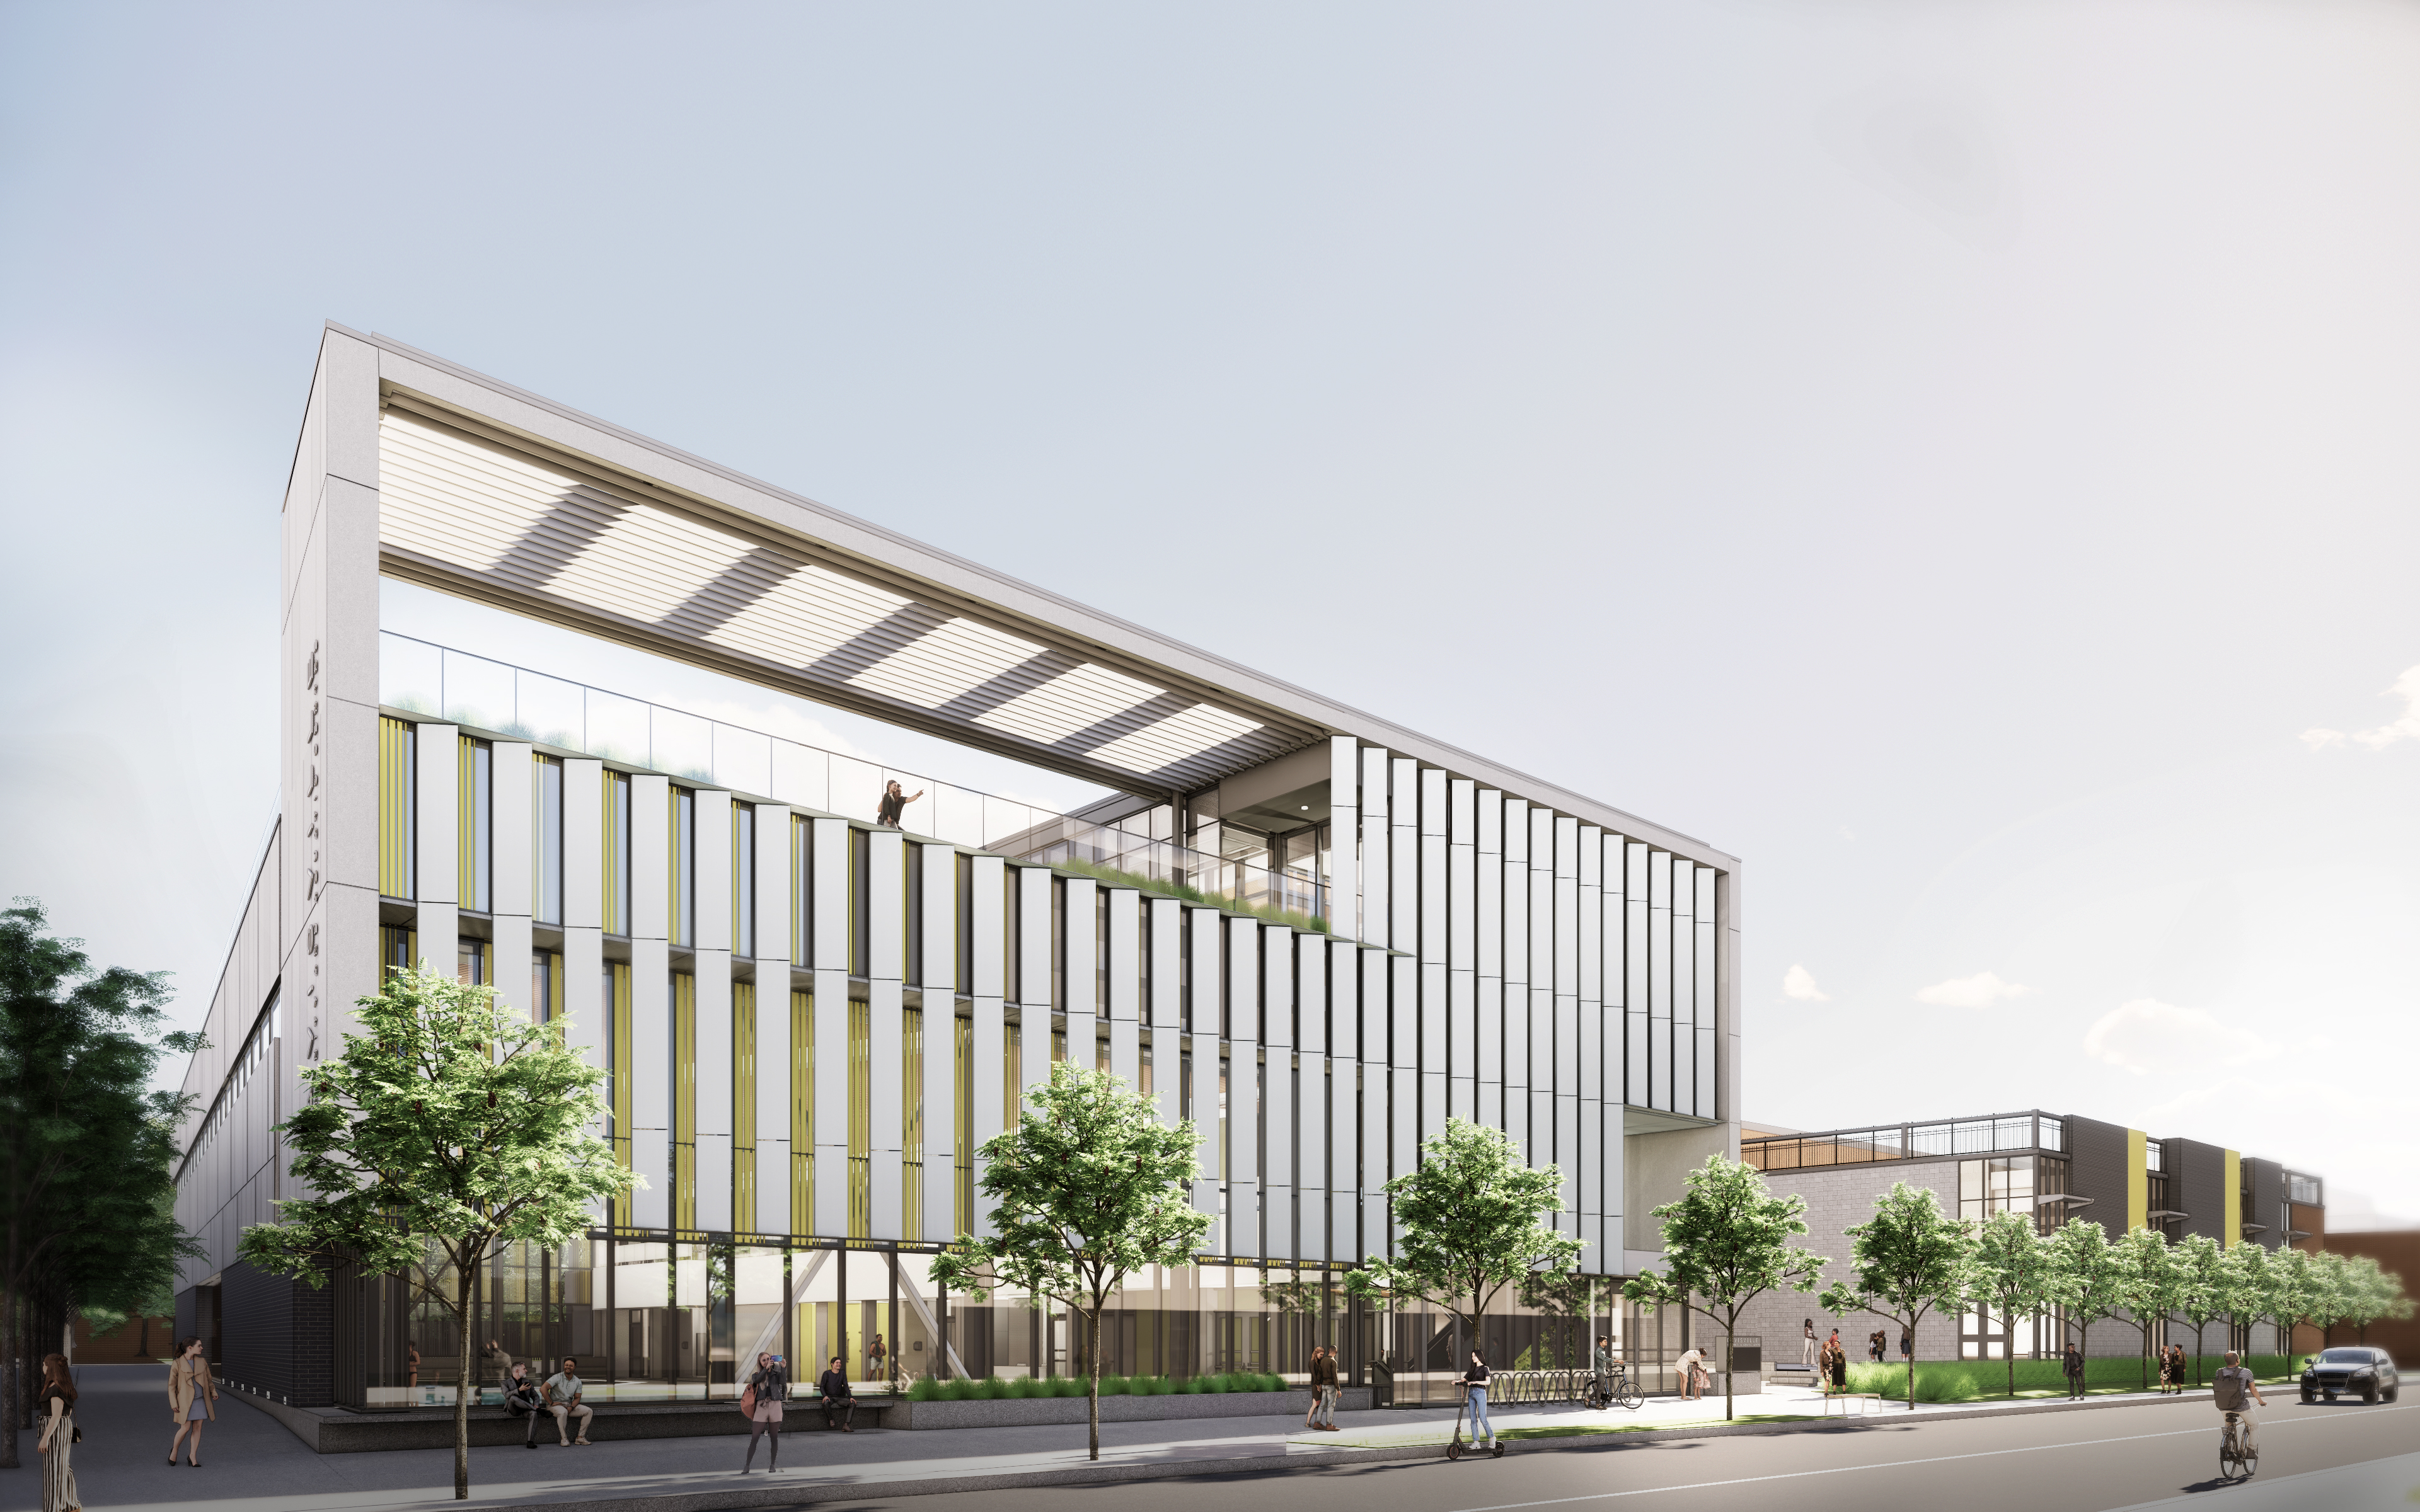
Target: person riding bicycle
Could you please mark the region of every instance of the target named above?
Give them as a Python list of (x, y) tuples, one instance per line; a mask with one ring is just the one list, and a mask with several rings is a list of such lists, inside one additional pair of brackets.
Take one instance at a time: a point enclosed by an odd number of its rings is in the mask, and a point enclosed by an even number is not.
[(2253, 1372), (2240, 1365), (2238, 1351), (2228, 1350), (2225, 1356), (2225, 1365), (2213, 1377), (2213, 1395), (2215, 1406), (2222, 1414), (2222, 1433), (2228, 1421), (2240, 1422), (2242, 1449), (2246, 1458), (2257, 1457), (2254, 1406), (2266, 1407)]

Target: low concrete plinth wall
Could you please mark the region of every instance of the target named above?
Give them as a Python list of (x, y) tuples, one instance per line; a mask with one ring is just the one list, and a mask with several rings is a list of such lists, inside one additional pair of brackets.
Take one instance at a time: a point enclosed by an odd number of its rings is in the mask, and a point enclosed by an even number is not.
[[(1079, 1396), (1022, 1399), (904, 1402), (885, 1409), (882, 1427), (920, 1429), (1080, 1424), (1088, 1422), (1088, 1398)], [(1309, 1413), (1312, 1399), (1307, 1390), (1104, 1396), (1099, 1401), (1102, 1422), (1159, 1421)], [(1369, 1411), (1372, 1393), (1367, 1387), (1342, 1388), (1339, 1412)]]

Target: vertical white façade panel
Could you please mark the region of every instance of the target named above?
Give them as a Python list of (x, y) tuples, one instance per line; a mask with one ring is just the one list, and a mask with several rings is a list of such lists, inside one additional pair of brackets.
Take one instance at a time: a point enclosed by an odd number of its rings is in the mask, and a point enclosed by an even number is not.
[(759, 805), (755, 816), (754, 921), (755, 1072), (753, 1088), (755, 1231), (771, 1234), (791, 1233), (791, 1083), (792, 1068), (789, 945), (791, 910), (790, 811), (785, 806)]
[(1136, 889), (1124, 887), (1107, 889), (1107, 948), (1109, 1000), (1105, 1007), (1109, 1026), (1110, 1072), (1133, 1090), (1141, 1089), (1140, 1066), (1141, 925), (1140, 895)]
[(1360, 1072), (1359, 1169), (1364, 1224), (1364, 1247), (1393, 1252), (1393, 1233), (1383, 1186), (1397, 1171), (1392, 1168), (1392, 1118), (1393, 1089), (1390, 1061), (1389, 987), (1387, 954), (1383, 949), (1366, 949), (1358, 952), (1358, 981)]
[(1287, 927), (1274, 926), (1262, 930), (1261, 996), (1262, 1069), (1261, 1100), (1262, 1242), (1258, 1253), (1273, 1259), (1295, 1257), (1295, 1200), (1294, 1130), (1295, 1115), (1295, 1054), (1294, 932)]
[(871, 1238), (896, 1239), (903, 1236), (903, 1145), (904, 1141), (902, 981), (906, 938), (905, 840), (900, 830), (876, 829), (868, 832), (868, 979), (869, 1027), (868, 1056), (870, 1149), (869, 1178)]
[(1649, 1106), (1668, 1111), (1672, 1109), (1672, 1003), (1670, 875), (1672, 856), (1668, 853), (1651, 850), (1647, 858), (1647, 981), (1649, 1072)]
[(1389, 944), (1398, 950), (1417, 952), (1420, 924), (1420, 772), (1417, 760), (1395, 756), (1389, 760), (1389, 815), (1390, 907)]
[(1361, 938), (1364, 943), (1380, 946), (1388, 944), (1390, 926), (1389, 878), (1388, 757), (1383, 748), (1366, 748), (1361, 750), (1360, 817)]
[(1554, 1118), (1557, 1163), (1561, 1175), (1565, 1211), (1558, 1215), (1557, 1227), (1567, 1233), (1577, 1233), (1581, 1163), (1578, 1157), (1579, 827), (1576, 819), (1558, 815), (1552, 824), (1553, 970), (1552, 1004)]
[[(566, 759), (562, 763), (564, 818), (562, 829), (564, 995), (562, 1009), (570, 1018), (566, 1042), (581, 1050), (594, 1064), (606, 1065), (608, 1026), (603, 987), (602, 911), (603, 871), (602, 763), (595, 760)], [(511, 784), (534, 793), (535, 763), (535, 756), (518, 768), (529, 774)], [(516, 848), (531, 849), (531, 825), (523, 824)], [(534, 796), (524, 803), (524, 812), (534, 806)], [(505, 785), (500, 764), (499, 790)]]
[(1605, 835), (1597, 825), (1580, 825), (1577, 829), (1577, 918), (1575, 931), (1578, 985), (1576, 1075), (1579, 1116), (1575, 1164), (1579, 1231), (1591, 1246), (1583, 1257), (1582, 1268), (1596, 1271), (1602, 1256), (1602, 1122), (1604, 1093), (1605, 1016), (1602, 984), (1602, 869)]
[(1020, 1034), (1021, 1053), (1020, 1087), (1026, 1095), (1048, 1081), (1053, 1024), (1050, 994), (1052, 873), (1046, 868), (1024, 868), (1016, 870), (1013, 881), (1019, 890), (1019, 980), (1016, 996), (1021, 1008)]
[(1251, 918), (1225, 919), (1227, 952), (1225, 979), (1228, 1006), (1228, 1196), (1230, 1254), (1243, 1258), (1264, 1256), (1261, 1200), (1263, 1186), (1259, 1136), (1262, 1114), (1263, 1068), (1260, 1059), (1260, 926)]
[(1503, 1127), (1526, 1155), (1530, 1150), (1529, 1026), (1530, 957), (1529, 808), (1528, 801), (1508, 797), (1502, 803), (1501, 928), (1503, 980), (1500, 993)]
[(923, 846), (923, 898), (913, 904), (923, 908), (922, 1127), (923, 1211), (921, 1231), (929, 1242), (956, 1236), (956, 1188), (954, 1169), (957, 1106), (955, 1068), (957, 1048), (954, 986), (957, 977), (956, 896), (958, 869), (955, 850), (945, 843)]
[(449, 724), (422, 723), (414, 727), (414, 875), (417, 894), (416, 925), (421, 960), (430, 968), (450, 979), (457, 973), (459, 932), (458, 846), (458, 727)]
[(630, 782), (631, 841), (630, 1002), (631, 1167), (644, 1183), (632, 1196), (632, 1219), (637, 1227), (661, 1229), (671, 1226), (670, 1103), (671, 1029), (669, 1001), (668, 891), (668, 783), (661, 776), (638, 775)]
[(1359, 1226), (1362, 1200), (1359, 1169), (1361, 1036), (1359, 996), (1360, 948), (1342, 943), (1328, 949), (1328, 1129), (1330, 1254), (1343, 1259), (1360, 1258)]
[(1296, 935), (1294, 978), (1296, 990), (1296, 1063), (1294, 1127), (1295, 1134), (1296, 1254), (1305, 1261), (1322, 1261), (1330, 1257), (1328, 1128), (1328, 1045), (1326, 1027), (1327, 937), (1314, 933)]
[(1525, 1148), (1533, 1165), (1555, 1160), (1556, 1131), (1554, 1097), (1556, 1079), (1555, 1011), (1556, 921), (1554, 855), (1555, 816), (1549, 810), (1533, 806), (1528, 810), (1528, 1036), (1529, 1055), (1527, 1077), (1530, 1106), (1528, 1137)]
[(493, 838), (490, 861), (491, 921), (495, 980), (500, 1000), (534, 1017), (538, 1000), (533, 995), (534, 935), (531, 903), (531, 783), (515, 779), (531, 768), (532, 748), (527, 743), (499, 741), (492, 744), (490, 819)]
[(1148, 1008), (1154, 1072), (1154, 1094), (1161, 1121), (1171, 1128), (1181, 1119), (1179, 1072), (1183, 1024), (1182, 974), (1183, 904), (1174, 899), (1156, 898), (1145, 903), (1151, 962)]
[(1695, 1113), (1696, 1057), (1694, 965), (1694, 866), (1687, 858), (1674, 855), (1670, 862), (1670, 945), (1669, 953), (1672, 1059), (1671, 1110), (1686, 1114)]
[(816, 818), (812, 822), (810, 845), (813, 917), (813, 1030), (814, 1046), (813, 1232), (826, 1237), (848, 1234), (849, 1044), (848, 959), (851, 901), (849, 825), (838, 818)]
[(1448, 775), (1439, 768), (1415, 770), (1418, 797), (1416, 853), (1419, 861), (1416, 885), (1418, 967), (1412, 978), (1416, 998), (1411, 1011), (1418, 1026), (1419, 1105), (1418, 1124), (1422, 1140), (1441, 1134), (1448, 1111), (1449, 1034), (1452, 1018), (1449, 989)]
[(694, 794), (694, 934), (695, 1212), (700, 1228), (725, 1232), (732, 1227), (734, 1154), (733, 1142), (734, 1053), (731, 949), (734, 932), (733, 800), (728, 791), (700, 790)]
[(1190, 955), (1187, 964), (1189, 985), (1187, 1041), (1190, 1046), (1192, 1117), (1202, 1139), (1200, 1179), (1196, 1182), (1194, 1200), (1198, 1210), (1219, 1216), (1204, 1244), (1204, 1254), (1227, 1254), (1230, 1230), (1222, 1209), (1228, 1155), (1221, 1112), (1220, 1062), (1226, 1052), (1225, 1001), (1222, 984), (1223, 917), (1216, 908), (1191, 908), (1185, 923)]
[(1096, 937), (1098, 884), (1091, 878), (1072, 877), (1063, 882), (1063, 1011), (1068, 1059), (1080, 1069), (1091, 1070), (1097, 1065), (1098, 1027), (1095, 1005), (1097, 985)]
[[(1004, 966), (1005, 894), (1010, 873), (1000, 856), (975, 855), (970, 863), (973, 945), (970, 1046), (970, 1146), (976, 1148), (1004, 1130), (1009, 1106), (1004, 1088), (1007, 1070), (1004, 1011)], [(977, 1237), (989, 1237), (988, 1208), (978, 1193), (972, 1215)]]
[(1476, 784), (1468, 779), (1452, 779), (1449, 784), (1447, 825), (1445, 961), (1448, 974), (1446, 997), (1447, 1042), (1444, 1071), (1449, 1078), (1447, 1110), (1451, 1116), (1472, 1120), (1478, 1117), (1477, 1085), (1476, 858)]
[(1350, 735), (1330, 737), (1330, 854), (1328, 886), (1329, 921), (1331, 935), (1345, 939), (1359, 939), (1358, 901), (1360, 887), (1358, 789), (1360, 765), (1357, 741)]
[(1491, 1127), (1504, 1128), (1503, 992), (1504, 949), (1503, 890), (1503, 796), (1499, 790), (1480, 789), (1475, 795), (1474, 966), (1475, 976), (1477, 1120)]
[(1716, 1057), (1718, 1039), (1716, 955), (1717, 944), (1715, 907), (1716, 873), (1713, 868), (1693, 868), (1697, 894), (1693, 916), (1696, 960), (1692, 977), (1696, 994), (1696, 1113), (1702, 1118), (1725, 1117), (1715, 1095), (1719, 1079)]

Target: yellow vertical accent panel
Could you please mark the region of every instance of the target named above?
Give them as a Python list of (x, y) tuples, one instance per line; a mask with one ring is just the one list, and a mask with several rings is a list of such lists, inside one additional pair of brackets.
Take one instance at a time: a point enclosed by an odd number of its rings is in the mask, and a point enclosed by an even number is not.
[(379, 891), (385, 896), (407, 899), (415, 896), (412, 871), (413, 847), (412, 827), (414, 726), (404, 720), (381, 716), (379, 724), (378, 755), (379, 776)]
[(2129, 1129), (2127, 1133), (2127, 1228), (2148, 1227), (2149, 1219), (2149, 1176), (2146, 1164), (2148, 1138), (2144, 1132)]
[(849, 1106), (847, 1110), (848, 1210), (848, 1238), (870, 1238), (871, 1174), (871, 1083), (870, 1007), (867, 1003), (852, 1001), (848, 1010), (847, 1083)]
[(2227, 1149), (2224, 1153), (2224, 1215), (2221, 1243), (2223, 1247), (2232, 1247), (2241, 1241), (2242, 1221), (2240, 1152)]
[(902, 1012), (902, 1238), (911, 1242), (923, 1241), (923, 1206), (924, 1174), (923, 1103), (923, 1011), (908, 1008)]
[(794, 991), (789, 995), (791, 1018), (790, 1137), (791, 1162), (791, 1233), (814, 1233), (814, 1045), (812, 993)]
[(973, 1139), (971, 1128), (971, 1103), (974, 1082), (971, 1018), (954, 1017), (954, 1147), (952, 1163), (954, 1234), (970, 1233), (973, 1226), (971, 1174)]
[(458, 736), (457, 767), (457, 897), (465, 908), (475, 907), (480, 896), (477, 882), (476, 748), (479, 743), (472, 736)]
[(684, 1239), (696, 1235), (696, 1003), (694, 977), (681, 972), (672, 977), (675, 1048), (674, 1171), (673, 1221), (675, 1229)]
[(753, 983), (737, 982), (732, 985), (733, 1053), (734, 1231), (753, 1234), (756, 1230), (757, 1133), (756, 996)]
[[(627, 963), (613, 963), (607, 966), (610, 999), (605, 1007), (611, 1026), (609, 1057), (612, 1079), (610, 1085), (613, 1125), (612, 1144), (617, 1163), (627, 1171), (632, 1165), (631, 1119), (632, 1116), (633, 1073), (630, 969)], [(613, 1225), (618, 1227), (630, 1227), (632, 1221), (632, 1198), (628, 1189), (613, 1201)]]
[(1004, 1054), (1002, 1068), (1002, 1133), (1017, 1127), (1021, 1105), (1021, 1089), (1019, 1071), (1021, 1063), (1021, 1026), (1004, 1024), (1002, 1038)]
[(607, 770), (600, 784), (602, 810), (602, 864), (603, 933), (628, 935), (627, 901), (622, 889), (627, 876), (629, 838), (627, 830), (628, 775)]

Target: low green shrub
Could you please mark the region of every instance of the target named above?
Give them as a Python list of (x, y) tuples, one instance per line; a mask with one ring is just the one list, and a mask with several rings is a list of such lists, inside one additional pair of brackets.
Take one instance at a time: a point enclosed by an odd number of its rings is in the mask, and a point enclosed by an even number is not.
[(943, 1384), (928, 1376), (920, 1378), (911, 1383), (907, 1395), (911, 1401), (923, 1402), (941, 1399), (943, 1396)]
[[(1922, 1403), (1956, 1403), (2005, 1397), (2009, 1391), (2009, 1365), (2003, 1361), (1917, 1361), (1915, 1397)], [(1904, 1362), (1857, 1362), (1848, 1365), (1848, 1388), (1904, 1401), (1908, 1391)], [(2085, 1382), (2088, 1391), (2140, 1390), (2145, 1373), (2139, 1359), (2133, 1356), (2086, 1357)], [(2015, 1391), (2019, 1394), (2065, 1392), (2066, 1381), (2060, 1359), (2014, 1361)], [(2286, 1377), (2292, 1363), (2285, 1356), (2254, 1355), (2246, 1362), (2261, 1380)], [(2222, 1360), (2206, 1356), (2197, 1379), (2205, 1386)], [(2158, 1372), (2153, 1365), (2149, 1379), (2156, 1384)], [(2189, 1368), (2188, 1381), (2196, 1379)]]
[(958, 1378), (947, 1383), (944, 1400), (962, 1401), (979, 1399), (983, 1394), (983, 1382), (962, 1378)]

